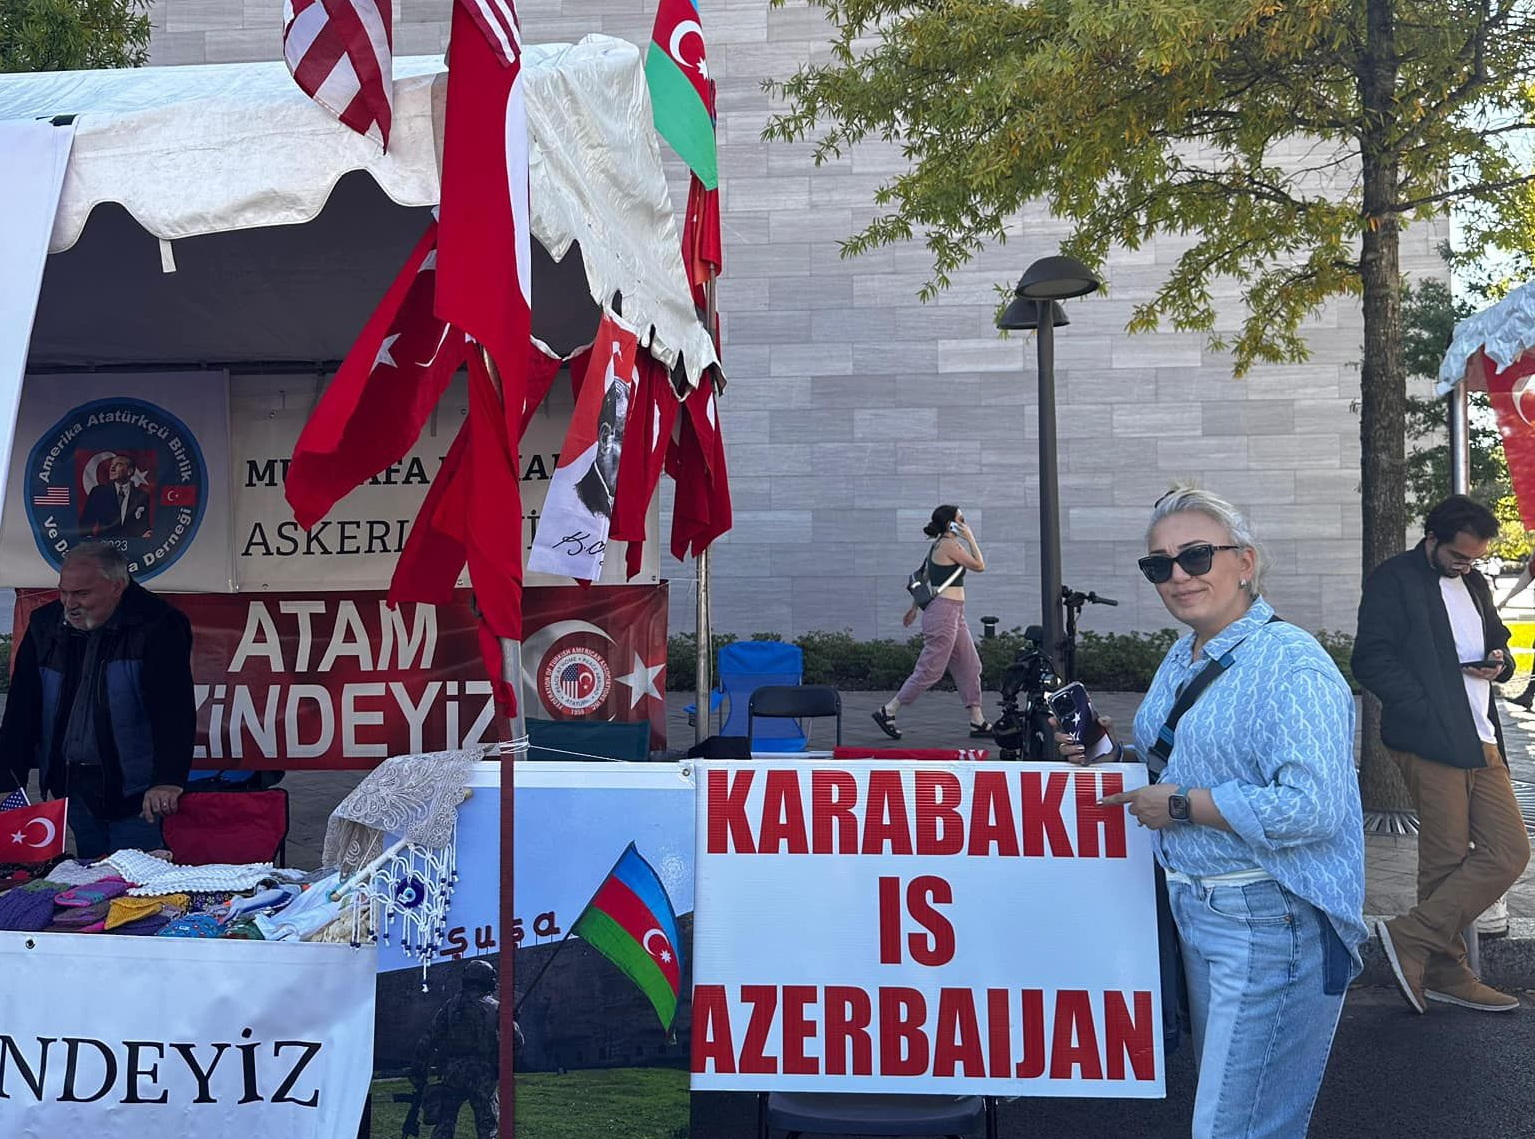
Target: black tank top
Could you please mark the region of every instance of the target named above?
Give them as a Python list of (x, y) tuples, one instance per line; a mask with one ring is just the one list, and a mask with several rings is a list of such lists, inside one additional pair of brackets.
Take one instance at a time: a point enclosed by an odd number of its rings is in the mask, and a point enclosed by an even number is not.
[[(935, 562), (934, 557), (937, 547), (935, 545), (929, 556), (929, 581), (934, 589), (947, 585), (946, 590), (964, 587), (965, 569), (957, 564), (943, 564)], [(959, 571), (952, 582), (949, 581), (950, 576), (955, 574), (955, 570)]]

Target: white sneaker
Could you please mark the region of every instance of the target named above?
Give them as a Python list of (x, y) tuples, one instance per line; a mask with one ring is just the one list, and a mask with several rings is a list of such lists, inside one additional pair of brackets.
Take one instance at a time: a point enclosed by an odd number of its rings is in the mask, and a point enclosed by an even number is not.
[(1509, 914), (1506, 896), (1499, 899), (1475, 920), (1474, 927), (1479, 936), (1493, 938), (1507, 935), (1509, 927)]

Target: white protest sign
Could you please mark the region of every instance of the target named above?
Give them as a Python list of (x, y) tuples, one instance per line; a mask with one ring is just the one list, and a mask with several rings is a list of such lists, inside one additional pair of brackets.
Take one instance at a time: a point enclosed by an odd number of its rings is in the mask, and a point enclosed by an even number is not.
[(1047, 1096), (1158, 1097), (1164, 1094), (1159, 968), (1150, 833), (1129, 824), (1123, 807), (1098, 807), (1101, 796), (1145, 784), (1141, 765), (955, 764), (879, 761), (700, 762), (695, 895), (692, 1087), (697, 1090), (953, 1093)]
[(102, 1139), (205, 1139), (209, 1136), (239, 1136), (243, 1139), (327, 1139), (355, 1135), (371, 1077), (375, 998), (375, 951), (332, 944), (2, 932), (0, 946), (7, 977), (0, 991), (0, 1126), (7, 1139), (56, 1139), (68, 1135)]

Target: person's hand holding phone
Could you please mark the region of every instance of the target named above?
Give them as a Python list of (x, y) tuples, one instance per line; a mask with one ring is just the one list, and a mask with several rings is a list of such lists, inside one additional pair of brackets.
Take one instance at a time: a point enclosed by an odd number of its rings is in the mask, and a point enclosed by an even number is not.
[[(1086, 746), (1073, 734), (1069, 734), (1061, 730), (1061, 725), (1055, 716), (1049, 716), (1048, 721), (1054, 732), (1054, 739), (1061, 758), (1065, 761), (1081, 766), (1088, 766), (1094, 763), (1094, 759), (1088, 756)], [(1097, 716), (1097, 723), (1102, 727), (1105, 737), (1113, 739), (1113, 720), (1106, 716)], [(1116, 754), (1119, 750), (1117, 743), (1113, 746)]]
[(1503, 650), (1492, 650), (1487, 655), (1486, 660), (1478, 662), (1463, 662), (1461, 666), (1462, 670), (1471, 676), (1488, 681), (1495, 681), (1505, 667), (1505, 660)]

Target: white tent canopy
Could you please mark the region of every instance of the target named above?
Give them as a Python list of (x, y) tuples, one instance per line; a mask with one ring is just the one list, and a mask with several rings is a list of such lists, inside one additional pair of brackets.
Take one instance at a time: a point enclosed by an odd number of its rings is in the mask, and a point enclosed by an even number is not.
[[(440, 56), (395, 60), (394, 122), (389, 153), (338, 124), (297, 89), (282, 63), (0, 76), (0, 121), (73, 118), (74, 139), (54, 220), (28, 358), (30, 371), (80, 367), (206, 365), (306, 365), (340, 359), (413, 245), (438, 197), (438, 152), (447, 76)], [(531, 46), (524, 57), (529, 117), (535, 333), (559, 350), (590, 340), (598, 305), (621, 293), (624, 318), (651, 331), (651, 351), (670, 366), (681, 356), (693, 384), (716, 357), (690, 297), (638, 49), (614, 38), (592, 36), (575, 45)]]
[(1441, 366), (1435, 394), (1443, 395), (1465, 380), (1470, 388), (1480, 390), (1483, 386), (1481, 373), (1469, 374), (1469, 370), (1479, 353), (1492, 360), (1500, 373), (1512, 364), (1528, 349), (1535, 346), (1535, 282), (1513, 290), (1500, 301), (1456, 324), (1452, 339)]

